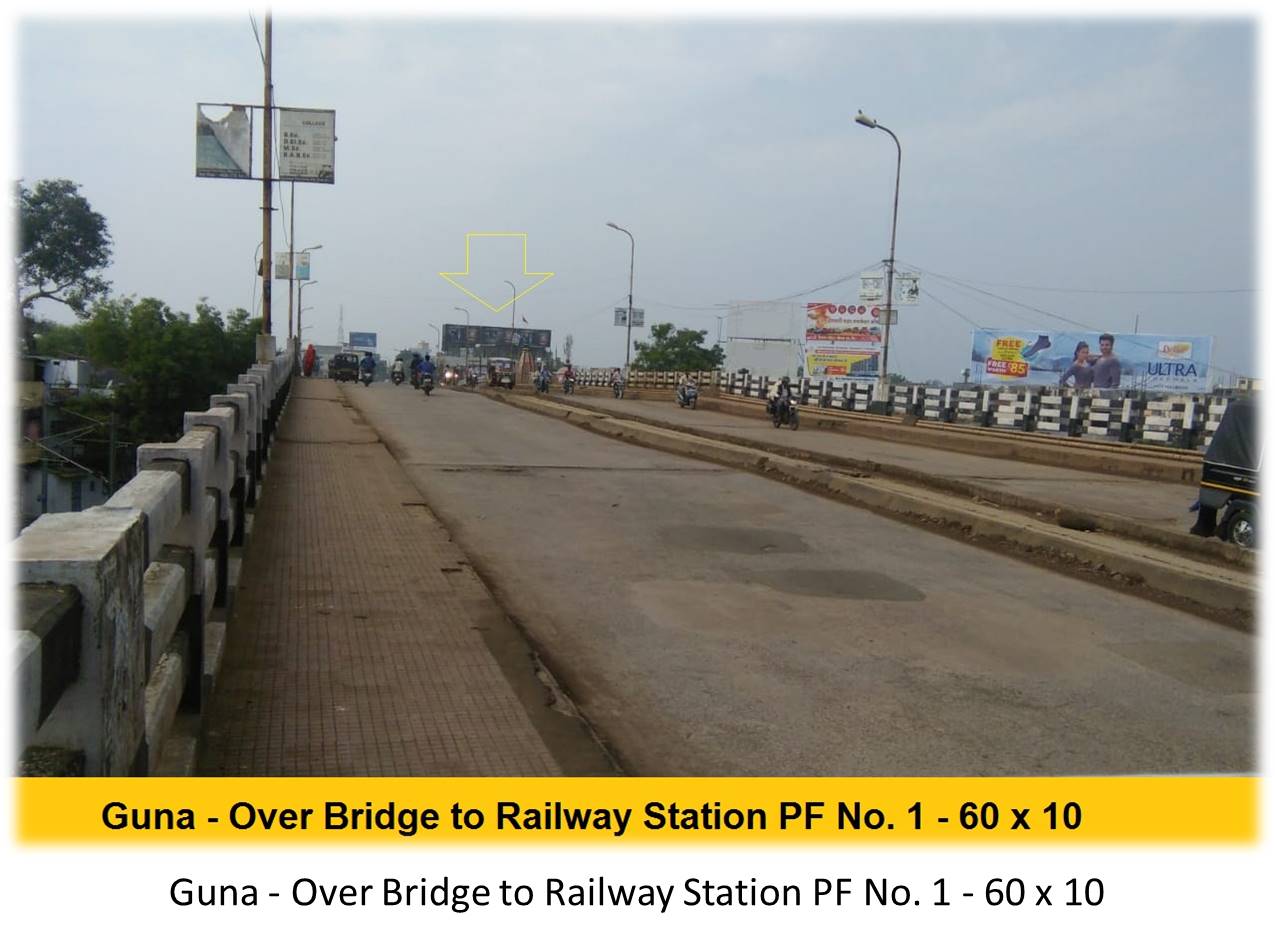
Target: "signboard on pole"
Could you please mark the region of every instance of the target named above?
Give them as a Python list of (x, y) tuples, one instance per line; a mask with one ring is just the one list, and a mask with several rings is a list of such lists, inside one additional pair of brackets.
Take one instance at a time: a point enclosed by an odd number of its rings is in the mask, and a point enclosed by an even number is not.
[(274, 273), (275, 280), (288, 280), (291, 276), (290, 253), (286, 252), (275, 252)]
[(884, 300), (885, 290), (885, 276), (881, 274), (861, 274), (860, 279), (859, 302), (864, 305), (878, 303)]
[[(628, 326), (628, 307), (618, 307), (614, 309), (615, 319), (615, 326)], [(637, 327), (644, 327), (644, 309), (634, 307), (632, 310), (633, 320), (632, 326)]]
[(1103, 333), (1071, 330), (1061, 332), (992, 328), (972, 331), (971, 378), (974, 383), (1141, 391), (1208, 392), (1212, 337), (1196, 336)]
[(296, 253), (294, 259), (295, 267), (294, 278), (299, 281), (305, 281), (310, 279), (310, 252)]
[(377, 346), (377, 334), (374, 332), (359, 332), (351, 331), (348, 335), (348, 347), (370, 350), (375, 350)]
[(901, 305), (918, 305), (920, 290), (919, 283), (919, 273), (913, 272), (896, 272), (894, 276), (894, 283), (895, 303)]
[(811, 302), (806, 305), (805, 350), (805, 374), (813, 380), (854, 377), (876, 378), (883, 339), (883, 308), (864, 305)]
[(278, 108), (278, 179), (284, 181), (323, 183), (334, 183), (335, 110)]
[[(198, 103), (197, 107), (196, 148), (196, 177), (251, 179), (252, 127), (251, 113), (247, 105), (217, 105)], [(222, 117), (213, 117), (220, 109), (229, 107), (229, 111)]]

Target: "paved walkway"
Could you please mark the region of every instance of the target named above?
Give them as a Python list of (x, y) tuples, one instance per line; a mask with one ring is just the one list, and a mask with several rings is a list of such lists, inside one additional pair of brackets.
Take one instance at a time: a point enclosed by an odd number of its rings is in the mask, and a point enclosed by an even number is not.
[(561, 772), (482, 637), (477, 612), (492, 605), (487, 590), (383, 444), (346, 403), (334, 382), (298, 379), (275, 442), (244, 563), (221, 671), (207, 721), (201, 775), (553, 775)]

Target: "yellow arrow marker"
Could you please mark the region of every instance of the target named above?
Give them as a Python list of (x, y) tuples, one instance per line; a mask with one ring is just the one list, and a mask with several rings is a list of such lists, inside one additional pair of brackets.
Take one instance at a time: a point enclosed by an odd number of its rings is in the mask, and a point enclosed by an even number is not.
[[(527, 270), (527, 233), (466, 233), (465, 270), (457, 272), (438, 272), (441, 276), (492, 311), (498, 313), (555, 275), (555, 272), (532, 272)], [(542, 276), (535, 282), (500, 305), (494, 305), (471, 291), (456, 278), (470, 276), (470, 263), (471, 241), (477, 238), (514, 238), (522, 240), (523, 263), (523, 276)]]

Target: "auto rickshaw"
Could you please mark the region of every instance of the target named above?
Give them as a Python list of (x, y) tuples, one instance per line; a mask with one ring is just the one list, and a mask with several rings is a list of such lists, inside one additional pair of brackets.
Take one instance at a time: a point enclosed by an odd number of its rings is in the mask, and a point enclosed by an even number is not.
[(504, 387), (512, 389), (515, 381), (513, 360), (509, 358), (500, 358), (494, 357), (488, 360), (488, 386), (493, 387)]
[(1228, 407), (1206, 451), (1200, 480), (1199, 499), (1195, 506), (1200, 515), (1190, 533), (1206, 537), (1216, 535), (1221, 539), (1249, 549), (1256, 548), (1261, 450), (1258, 402), (1256, 396), (1234, 399)]

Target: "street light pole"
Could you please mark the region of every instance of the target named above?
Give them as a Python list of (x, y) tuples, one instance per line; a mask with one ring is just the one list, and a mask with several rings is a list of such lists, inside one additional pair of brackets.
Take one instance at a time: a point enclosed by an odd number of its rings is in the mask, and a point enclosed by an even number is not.
[(879, 129), (889, 134), (894, 141), (897, 150), (896, 175), (891, 234), (890, 256), (887, 262), (886, 322), (884, 327), (882, 353), (879, 366), (879, 375), (877, 387), (877, 398), (879, 402), (886, 399), (885, 391), (886, 387), (890, 328), (890, 321), (895, 315), (892, 290), (895, 265), (895, 254), (900, 176), (901, 176), (901, 145), (896, 135), (889, 129), (860, 111), (854, 120), (865, 127)]
[[(295, 258), (297, 254), (303, 254), (307, 252), (322, 249), (321, 244), (303, 248), (299, 253), (293, 250), (295, 244), (293, 238), (293, 232), (290, 231), (289, 238), (289, 340), (292, 336), (293, 287), (295, 280)], [(295, 230), (295, 181), (291, 185), (291, 198), (292, 207), (290, 211), (290, 230)], [(297, 320), (298, 350), (300, 345), (300, 318), (298, 313)], [(298, 291), (297, 307), (300, 307), (299, 289)]]
[(606, 222), (607, 226), (625, 233), (631, 240), (630, 281), (628, 299), (628, 313), (626, 323), (625, 383), (628, 384), (628, 378), (631, 347), (632, 349), (631, 335), (633, 316), (633, 291), (634, 275), (635, 241), (631, 232), (611, 222)]
[(301, 350), (302, 339), (301, 318), (303, 289), (307, 285), (313, 285), (318, 283), (317, 279), (297, 284), (297, 306), (298, 310), (297, 317), (297, 342), (298, 350)]
[(513, 292), (513, 302), (511, 314), (511, 358), (516, 358), (516, 351), (514, 347), (512, 333), (516, 328), (515, 322), (516, 312), (516, 307), (517, 289), (511, 280), (505, 280), (504, 283), (508, 284)]
[(470, 356), (470, 348), (468, 332), (468, 328), (470, 325), (470, 311), (466, 308), (454, 306), (453, 310), (462, 311), (466, 314), (466, 321), (467, 331), (465, 341), (465, 366), (468, 371)]

